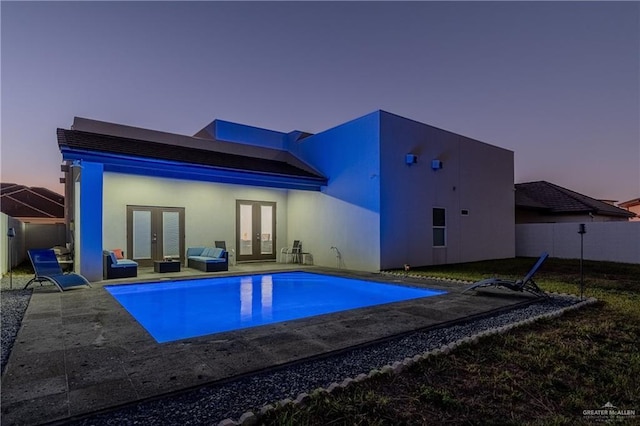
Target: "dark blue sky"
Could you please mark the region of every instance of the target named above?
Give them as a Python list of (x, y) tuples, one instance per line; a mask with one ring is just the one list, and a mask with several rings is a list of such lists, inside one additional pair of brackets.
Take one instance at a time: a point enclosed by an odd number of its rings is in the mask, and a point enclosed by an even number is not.
[(595, 197), (625, 200), (640, 196), (640, 4), (636, 2), (64, 2), (1, 2), (2, 180), (61, 189), (58, 182), (60, 158), (54, 130), (58, 127), (70, 128), (74, 115), (189, 135), (216, 118), (284, 131), (296, 129), (317, 132), (380, 109), (515, 151), (516, 181), (547, 180)]

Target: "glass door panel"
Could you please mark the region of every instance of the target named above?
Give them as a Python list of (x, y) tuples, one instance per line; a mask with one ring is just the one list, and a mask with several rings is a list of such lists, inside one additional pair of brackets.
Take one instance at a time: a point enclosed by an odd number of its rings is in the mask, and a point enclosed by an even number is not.
[(261, 254), (266, 255), (273, 254), (273, 205), (260, 205), (261, 230), (260, 234), (261, 250)]
[(239, 208), (240, 208), (240, 256), (246, 256), (253, 254), (253, 206), (250, 204), (240, 204)]
[(173, 259), (180, 259), (180, 229), (179, 212), (172, 212), (162, 211), (162, 252), (163, 258), (169, 257)]
[(151, 259), (152, 253), (151, 221), (151, 211), (145, 211), (137, 210), (133, 212), (133, 254), (133, 259), (137, 259), (144, 260)]
[(276, 256), (275, 252), (276, 218), (276, 203), (272, 202), (250, 201), (244, 201), (238, 200), (236, 214), (237, 224), (236, 237), (239, 250), (237, 261), (258, 260), (275, 260)]

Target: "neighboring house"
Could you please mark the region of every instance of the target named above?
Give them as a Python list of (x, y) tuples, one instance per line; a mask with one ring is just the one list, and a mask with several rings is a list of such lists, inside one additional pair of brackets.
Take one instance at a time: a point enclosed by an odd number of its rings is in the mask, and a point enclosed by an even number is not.
[(520, 183), (515, 185), (516, 223), (545, 223), (568, 222), (582, 222), (627, 221), (634, 215), (628, 211), (614, 206), (606, 202), (601, 201), (545, 181), (536, 181), (538, 182)]
[(28, 187), (12, 183), (2, 183), (0, 193), (0, 208), (2, 212), (9, 216), (19, 219), (23, 222), (56, 224), (54, 223), (64, 223), (64, 198), (63, 196), (48, 189), (40, 187)]
[(67, 235), (65, 221), (65, 205), (63, 196), (46, 188), (38, 187), (29, 187), (13, 183), (2, 183), (0, 193), (0, 210), (11, 219), (5, 223), (3, 218), (3, 224), (5, 228), (13, 227), (16, 233), (13, 243), (14, 254), (13, 258), (15, 266), (27, 257), (27, 249), (36, 248), (49, 248), (57, 246), (64, 246), (71, 236)]
[(426, 265), (514, 257), (515, 251), (513, 152), (382, 111), (375, 112), (314, 135), (298, 131), (286, 133), (215, 120), (192, 137), (79, 118), (75, 118), (72, 130), (58, 129), (58, 144), (68, 168), (66, 186), (70, 224), (75, 236), (76, 270), (94, 281), (102, 278), (102, 249), (125, 248), (125, 255), (144, 265), (168, 255), (183, 259), (187, 247), (213, 245), (214, 240), (225, 240), (229, 250), (234, 248), (237, 261), (275, 260), (281, 249), (301, 239), (303, 252), (310, 253), (316, 265), (371, 271), (414, 265)]
[(630, 220), (633, 221), (640, 221), (640, 198), (636, 198), (634, 199), (619, 203), (618, 206), (627, 210), (630, 212), (635, 214), (636, 216), (631, 218)]

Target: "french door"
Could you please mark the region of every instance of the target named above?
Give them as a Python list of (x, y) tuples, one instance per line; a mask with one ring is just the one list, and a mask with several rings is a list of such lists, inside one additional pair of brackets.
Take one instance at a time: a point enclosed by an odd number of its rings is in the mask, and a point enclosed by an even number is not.
[(183, 262), (185, 253), (184, 242), (184, 208), (144, 206), (127, 206), (127, 257), (137, 262), (141, 266), (153, 266), (153, 260), (161, 260), (168, 257)]
[(276, 229), (276, 202), (236, 200), (236, 246), (237, 248), (236, 257), (238, 261), (276, 260), (276, 245), (275, 241)]

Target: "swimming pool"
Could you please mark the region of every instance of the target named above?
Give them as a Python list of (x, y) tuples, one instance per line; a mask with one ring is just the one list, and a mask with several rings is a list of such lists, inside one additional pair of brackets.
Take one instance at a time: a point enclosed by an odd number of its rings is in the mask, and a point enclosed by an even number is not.
[(319, 315), (359, 308), (439, 295), (446, 291), (410, 287), (304, 272), (286, 272), (261, 275), (238, 276), (129, 285), (105, 286), (106, 290), (160, 343)]

